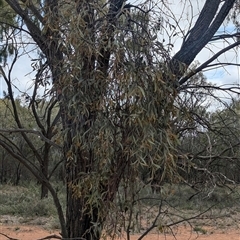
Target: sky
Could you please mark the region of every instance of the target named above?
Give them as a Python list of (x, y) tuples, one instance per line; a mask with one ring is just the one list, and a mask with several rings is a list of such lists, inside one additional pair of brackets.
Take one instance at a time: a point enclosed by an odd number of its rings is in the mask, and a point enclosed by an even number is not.
[[(170, 5), (170, 9), (164, 9), (164, 7), (159, 5), (158, 14), (162, 14), (161, 11), (164, 11), (164, 13), (168, 14), (168, 21), (174, 25), (179, 27), (175, 29), (169, 29), (165, 26), (163, 26), (167, 28), (168, 35), (170, 31), (177, 33), (175, 37), (171, 37), (171, 42), (174, 46), (172, 53), (172, 55), (180, 49), (182, 42), (182, 35), (181, 31), (186, 33), (191, 25), (193, 25), (198, 16), (199, 12), (203, 5), (205, 1), (202, 0), (198, 1), (197, 0), (193, 1), (188, 0), (186, 5), (179, 3), (182, 1), (173, 0), (169, 0)], [(34, 55), (30, 56), (24, 53), (14, 66), (13, 71), (12, 78), (15, 85), (22, 91), (31, 91), (32, 82), (31, 79), (34, 78), (34, 73), (31, 74), (32, 69), (31, 64), (33, 63), (30, 58), (34, 58)], [(229, 84), (240, 84), (240, 78), (239, 67), (233, 66), (227, 66), (224, 68), (220, 68), (209, 71), (204, 71), (204, 74), (210, 82), (220, 85)], [(197, 56), (195, 60), (200, 63), (203, 63), (214, 54), (212, 53), (220, 50), (228, 44), (221, 41), (217, 41), (214, 45), (208, 46)], [(219, 61), (226, 62), (236, 63), (240, 63), (238, 56), (239, 49), (237, 48), (219, 57)], [(233, 24), (229, 23), (227, 27), (223, 26), (219, 29), (218, 33), (220, 34), (226, 31), (230, 33), (235, 31)], [(165, 42), (166, 45), (169, 41), (165, 31), (161, 29), (159, 36), (160, 41), (163, 37), (166, 41)], [(4, 81), (0, 78), (0, 97), (2, 97), (2, 93), (6, 88)], [(11, 64), (12, 58), (8, 59), (8, 64), (5, 69), (7, 69)], [(137, 4), (137, 1), (131, 0), (132, 4)], [(18, 89), (14, 90), (16, 96), (18, 93)], [(178, 20), (174, 22), (173, 18)], [(192, 22), (189, 20), (192, 19)]]

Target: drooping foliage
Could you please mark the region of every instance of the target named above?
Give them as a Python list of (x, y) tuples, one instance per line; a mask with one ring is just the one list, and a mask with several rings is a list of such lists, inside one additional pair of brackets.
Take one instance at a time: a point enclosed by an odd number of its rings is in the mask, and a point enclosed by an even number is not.
[[(45, 177), (39, 180), (48, 187), (54, 197), (58, 211), (63, 238), (72, 238), (99, 239), (110, 212), (116, 210), (117, 199), (121, 199), (122, 206), (128, 206), (136, 202), (136, 196), (140, 192), (138, 186), (148, 185), (160, 171), (159, 183), (167, 178), (171, 182), (178, 180), (177, 163), (178, 137), (175, 130), (176, 125), (174, 121), (178, 116), (176, 100), (181, 94), (181, 88), (199, 69), (187, 72), (187, 69), (197, 55), (213, 37), (233, 6), (234, 0), (222, 1), (218, 0), (206, 1), (202, 11), (194, 24), (190, 26), (188, 32), (180, 31), (183, 35), (182, 46), (174, 56), (170, 54), (173, 44), (170, 40), (166, 44), (164, 37), (159, 34), (164, 28), (173, 29), (170, 38), (179, 33), (174, 30), (179, 26), (177, 21), (173, 24), (169, 16), (173, 16), (169, 5), (164, 1), (148, 1), (134, 5), (121, 0), (99, 1), (27, 1), (5, 0), (24, 24), (23, 32), (25, 28), (39, 51), (36, 73), (34, 86), (47, 85), (51, 76), (52, 90), (46, 93), (53, 96), (58, 101), (62, 123), (55, 129), (61, 137), (62, 149), (64, 157), (67, 195), (67, 210), (65, 219), (55, 191)], [(47, 132), (40, 128), (45, 137), (51, 137), (51, 123)], [(141, 182), (142, 172), (146, 173), (148, 180)], [(34, 106), (38, 100), (34, 97), (29, 105)], [(112, 225), (117, 226), (120, 218), (116, 217)], [(199, 106), (198, 111), (204, 110)], [(232, 48), (240, 43), (235, 43)], [(110, 231), (115, 232), (114, 227)]]
[[(176, 175), (175, 152), (176, 137), (171, 130), (169, 118), (174, 114), (173, 104), (176, 92), (172, 87), (173, 78), (166, 81), (161, 67), (161, 60), (154, 59), (151, 53), (158, 48), (152, 39), (156, 33), (149, 30), (148, 14), (136, 11), (130, 22), (126, 21), (127, 16), (123, 15), (113, 25), (118, 29), (122, 28), (126, 31), (117, 30), (112, 37), (113, 26), (101, 25), (96, 30), (96, 25), (92, 24), (93, 17), (96, 22), (99, 16), (94, 16), (86, 21), (85, 11), (73, 14), (76, 10), (74, 5), (72, 5), (69, 28), (69, 34), (72, 51), (68, 56), (71, 61), (67, 60), (62, 67), (60, 80), (56, 80), (55, 84), (61, 93), (61, 107), (71, 114), (64, 117), (64, 137), (67, 149), (66, 155), (67, 159), (66, 166), (69, 172), (68, 181), (70, 193), (79, 199), (82, 218), (87, 215), (94, 221), (103, 221), (118, 192), (119, 186), (124, 183), (128, 187), (139, 181), (139, 167), (149, 169), (149, 179), (153, 178), (155, 171), (161, 168), (163, 172), (162, 178), (167, 175), (171, 178)], [(96, 12), (100, 6), (96, 4), (91, 7), (92, 12)], [(76, 21), (87, 25), (75, 26)]]

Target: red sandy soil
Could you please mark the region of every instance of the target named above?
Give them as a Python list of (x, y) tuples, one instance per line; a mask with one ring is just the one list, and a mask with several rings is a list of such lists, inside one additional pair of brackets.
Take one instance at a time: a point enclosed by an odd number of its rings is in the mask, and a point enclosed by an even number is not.
[[(211, 229), (203, 228), (208, 230), (206, 234), (197, 233), (192, 230), (184, 227), (180, 227), (172, 230), (175, 236), (169, 232), (167, 233), (149, 234), (142, 239), (149, 240), (190, 240), (196, 239), (203, 240), (240, 240), (240, 230), (232, 229), (223, 229), (225, 230), (217, 229)], [(58, 230), (54, 230), (50, 231), (45, 229), (38, 226), (13, 225), (12, 225), (0, 225), (0, 240), (37, 240), (42, 239), (48, 236), (53, 235), (60, 236)], [(136, 240), (141, 236), (136, 234), (137, 235), (131, 235), (131, 240)], [(126, 239), (125, 237), (122, 237), (121, 240)], [(47, 238), (50, 239), (58, 239), (56, 238)]]

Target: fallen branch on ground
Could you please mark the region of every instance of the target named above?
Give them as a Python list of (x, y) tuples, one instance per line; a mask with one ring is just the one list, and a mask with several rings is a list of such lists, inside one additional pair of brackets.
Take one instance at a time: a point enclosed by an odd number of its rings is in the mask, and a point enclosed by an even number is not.
[(0, 235), (4, 236), (10, 240), (19, 240), (21, 239), (12, 238), (6, 235), (7, 234), (0, 233)]
[(50, 235), (46, 237), (38, 239), (36, 240), (45, 240), (54, 238), (55, 239), (61, 239), (63, 238), (59, 236), (54, 234), (55, 235)]

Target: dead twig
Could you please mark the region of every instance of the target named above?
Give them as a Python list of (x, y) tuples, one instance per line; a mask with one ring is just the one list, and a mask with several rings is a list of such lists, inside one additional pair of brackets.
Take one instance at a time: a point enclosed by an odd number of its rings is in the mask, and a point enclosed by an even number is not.
[(36, 240), (41, 240), (54, 239), (61, 239), (63, 238), (55, 234), (54, 235), (50, 235), (43, 238), (38, 239)]
[(13, 238), (8, 236), (8, 235), (1, 233), (0, 234), (1, 235), (9, 239), (10, 240), (21, 240), (19, 239)]

